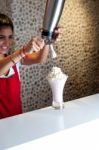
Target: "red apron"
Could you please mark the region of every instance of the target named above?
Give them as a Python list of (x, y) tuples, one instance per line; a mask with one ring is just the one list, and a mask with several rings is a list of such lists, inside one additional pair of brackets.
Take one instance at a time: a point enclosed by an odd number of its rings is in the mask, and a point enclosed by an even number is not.
[(4, 118), (16, 115), (22, 113), (21, 105), (20, 90), (20, 82), (18, 74), (16, 67), (15, 65), (13, 68), (15, 72), (15, 74), (8, 78), (0, 78), (0, 119), (3, 118)]

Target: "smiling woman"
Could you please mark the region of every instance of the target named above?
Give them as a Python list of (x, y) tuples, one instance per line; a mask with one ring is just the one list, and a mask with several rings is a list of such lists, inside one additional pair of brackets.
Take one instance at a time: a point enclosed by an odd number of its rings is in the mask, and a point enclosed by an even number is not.
[[(18, 50), (13, 53), (9, 55), (10, 50), (14, 43), (14, 39), (13, 37), (14, 33), (14, 29), (13, 24), (10, 18), (7, 16), (3, 14), (0, 14), (0, 118), (3, 118), (15, 115), (22, 113), (21, 103), (20, 92), (20, 86), (19, 67), (19, 63), (20, 65), (22, 61), (22, 64), (29, 65), (36, 63), (44, 62), (47, 58), (49, 51), (49, 46), (45, 44), (44, 40), (42, 38), (38, 37), (33, 37), (28, 43)], [(57, 32), (56, 30), (55, 32)], [(30, 55), (31, 54), (33, 55)]]

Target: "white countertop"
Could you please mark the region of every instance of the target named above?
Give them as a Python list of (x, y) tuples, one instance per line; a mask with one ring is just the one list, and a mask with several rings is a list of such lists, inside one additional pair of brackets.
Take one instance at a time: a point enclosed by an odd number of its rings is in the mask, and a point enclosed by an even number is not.
[[(81, 150), (81, 146), (77, 148), (77, 139), (80, 142), (84, 141), (83, 148), (82, 150), (85, 149), (84, 146), (86, 143), (86, 139), (87, 141), (88, 147), (89, 146), (88, 141), (90, 144), (90, 149), (91, 150), (99, 150), (99, 146), (98, 142), (99, 136), (99, 94), (94, 95), (67, 102), (65, 102), (65, 108), (62, 110), (56, 110), (54, 109), (55, 108), (49, 107), (26, 113), (5, 119), (0, 120), (0, 150), (8, 149), (15, 150), (25, 150), (32, 149), (39, 150), (43, 148), (43, 150), (47, 149), (51, 149), (51, 145), (53, 145), (53, 149), (61, 149), (59, 146), (59, 142), (60, 140), (60, 145), (61, 147), (64, 143), (66, 146), (61, 150), (66, 150), (66, 148), (68, 145), (69, 146), (67, 150), (73, 150), (76, 148), (76, 150), (80, 149)], [(74, 140), (76, 144), (74, 149), (74, 145), (71, 149), (70, 148), (74, 142)], [(95, 149), (94, 145), (97, 145), (96, 149)], [(91, 135), (91, 140), (87, 140), (89, 139)], [(93, 147), (91, 141), (93, 141)], [(67, 141), (68, 143), (67, 145), (66, 142)], [(89, 147), (86, 149), (88, 150), (89, 148)], [(33, 147), (36, 146), (36, 148)]]

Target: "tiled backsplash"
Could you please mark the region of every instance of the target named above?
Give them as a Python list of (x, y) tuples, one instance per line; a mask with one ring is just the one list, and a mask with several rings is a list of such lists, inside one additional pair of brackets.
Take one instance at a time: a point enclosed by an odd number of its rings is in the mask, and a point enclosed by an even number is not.
[[(68, 74), (69, 77), (66, 83), (64, 91), (64, 101), (66, 101), (92, 94), (99, 92), (99, 1), (97, 0), (66, 0), (64, 9), (59, 24), (61, 28), (61, 41), (57, 42), (54, 46), (58, 56), (56, 59), (51, 59), (50, 55), (45, 64), (33, 65), (29, 66), (22, 66), (20, 69), (22, 93), (22, 97), (23, 111), (29, 111), (51, 105), (51, 91), (47, 81), (46, 76), (50, 70), (54, 65), (60, 66), (64, 73)], [(6, 0), (0, 0), (0, 12), (6, 13), (12, 18), (15, 25), (16, 48), (18, 48), (28, 41), (32, 36), (41, 34), (39, 29), (42, 25), (46, 0)]]

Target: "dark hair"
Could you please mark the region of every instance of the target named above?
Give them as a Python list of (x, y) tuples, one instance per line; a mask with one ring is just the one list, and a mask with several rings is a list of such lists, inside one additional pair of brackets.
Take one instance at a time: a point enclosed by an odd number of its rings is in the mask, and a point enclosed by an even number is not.
[(0, 12), (0, 29), (4, 28), (5, 27), (11, 27), (12, 31), (14, 31), (14, 28), (12, 20), (7, 16), (8, 15), (2, 14)]

